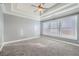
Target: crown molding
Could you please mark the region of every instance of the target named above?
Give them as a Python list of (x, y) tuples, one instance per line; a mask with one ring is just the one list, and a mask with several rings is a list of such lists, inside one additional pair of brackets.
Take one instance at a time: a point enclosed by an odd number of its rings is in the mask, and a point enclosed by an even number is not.
[[(72, 10), (77, 9), (79, 9), (79, 5), (74, 5), (73, 7), (65, 9), (65, 7), (67, 7), (71, 5), (73, 4), (71, 4), (69, 5), (70, 4), (67, 5), (57, 9), (57, 10), (61, 9), (60, 11), (54, 13), (54, 11), (51, 11), (50, 14), (46, 14), (46, 15), (41, 17), (41, 21), (46, 20), (52, 17), (53, 18), (55, 18), (51, 16), (60, 16), (58, 15), (63, 14)], [(64, 7), (64, 10), (62, 10), (63, 7)], [(77, 11), (78, 11), (79, 10), (77, 10)]]
[(73, 4), (67, 4), (54, 10), (44, 14), (40, 17), (42, 17), (46, 16), (57, 11), (67, 7)]
[[(11, 11), (6, 10), (5, 5), (4, 4), (2, 4), (2, 9), (3, 9), (3, 11), (5, 14), (15, 15), (15, 16), (23, 17), (23, 18), (32, 19), (32, 20), (43, 21), (43, 20), (46, 20), (52, 18), (52, 16), (59, 16), (60, 14), (63, 14), (63, 13), (69, 12), (70, 10), (76, 9), (76, 8), (79, 8), (79, 4), (78, 5), (75, 5), (76, 3), (73, 4), (73, 3), (70, 3), (63, 5), (61, 7), (55, 9), (55, 10), (52, 10), (48, 12), (43, 14), (44, 14), (38, 17), (34, 17), (30, 15), (23, 15), (24, 14), (16, 13), (21, 11), (15, 10), (13, 8), (11, 4)], [(69, 6), (73, 6), (69, 8)], [(53, 9), (51, 8), (51, 9)], [(66, 8), (68, 8), (66, 9)], [(74, 5), (75, 5), (75, 6)]]
[[(2, 4), (2, 9), (3, 9), (3, 12), (4, 14), (14, 15), (19, 17), (22, 17), (22, 18), (32, 19), (32, 20), (40, 21), (40, 17), (39, 18), (33, 17), (32, 16), (24, 15), (18, 13), (18, 14), (16, 10), (13, 10), (12, 6), (11, 6), (11, 11), (7, 11), (4, 4)], [(11, 12), (12, 11), (12, 12)]]

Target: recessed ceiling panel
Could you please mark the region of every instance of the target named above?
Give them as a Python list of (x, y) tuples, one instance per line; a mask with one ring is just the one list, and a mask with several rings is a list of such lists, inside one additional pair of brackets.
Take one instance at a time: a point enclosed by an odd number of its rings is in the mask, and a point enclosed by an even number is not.
[[(73, 12), (74, 14), (75, 11), (79, 12), (78, 10), (79, 8), (79, 4), (75, 3), (71, 4), (72, 3), (43, 3), (43, 7), (47, 9), (44, 9), (44, 11), (40, 16), (40, 12), (38, 10), (37, 12), (37, 6), (41, 3), (5, 3), (7, 4), (3, 4), (3, 8), (4, 12), (9, 14), (13, 14), (16, 15), (14, 14), (18, 15), (28, 18), (36, 20), (42, 20), (40, 21), (45, 20), (52, 18), (52, 17), (55, 18), (56, 18), (57, 15), (57, 17), (61, 15), (58, 13), (61, 13), (63, 15), (64, 12), (68, 14), (69, 12), (69, 10), (73, 9), (70, 13), (72, 13)], [(36, 7), (32, 7), (35, 6), (36, 6)], [(72, 11), (74, 10), (74, 12)], [(64, 15), (65, 15), (65, 14), (64, 13)], [(50, 18), (50, 16), (51, 16), (51, 17)]]

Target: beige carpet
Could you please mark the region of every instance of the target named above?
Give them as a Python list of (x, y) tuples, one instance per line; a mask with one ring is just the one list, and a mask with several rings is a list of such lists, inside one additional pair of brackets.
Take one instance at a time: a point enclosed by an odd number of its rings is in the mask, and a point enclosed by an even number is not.
[(79, 56), (79, 47), (78, 46), (70, 45), (60, 41), (58, 41), (55, 39), (48, 37), (41, 37), (41, 38), (29, 40), (19, 42), (11, 44), (9, 44), (5, 46), (4, 47), (1, 53), (0, 54), (2, 56)]

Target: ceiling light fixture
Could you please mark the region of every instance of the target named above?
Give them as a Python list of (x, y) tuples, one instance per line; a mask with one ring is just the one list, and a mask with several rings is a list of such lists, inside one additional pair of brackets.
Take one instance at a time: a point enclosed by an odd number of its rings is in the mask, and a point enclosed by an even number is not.
[(43, 14), (44, 10), (44, 9), (48, 9), (46, 8), (44, 8), (44, 3), (42, 3), (38, 4), (37, 6), (35, 5), (33, 5), (31, 6), (36, 7), (36, 10), (34, 10), (40, 12), (40, 16), (42, 12)]

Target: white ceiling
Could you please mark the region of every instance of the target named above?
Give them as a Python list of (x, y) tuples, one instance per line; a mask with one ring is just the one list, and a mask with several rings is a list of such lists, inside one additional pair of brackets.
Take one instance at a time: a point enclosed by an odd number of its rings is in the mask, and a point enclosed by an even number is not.
[(13, 3), (9, 4), (11, 3), (5, 3), (7, 4), (2, 4), (2, 6), (4, 13), (10, 14), (18, 16), (27, 18), (40, 21), (49, 19), (58, 17), (63, 16), (65, 15), (74, 13), (79, 12), (79, 4), (75, 3), (71, 4), (72, 3), (45, 3), (44, 6), (45, 8), (49, 8), (45, 10), (44, 13), (42, 13), (41, 17), (38, 11), (37, 12), (33, 12), (37, 9), (31, 5), (39, 5), (36, 3), (15, 3), (11, 4)]

